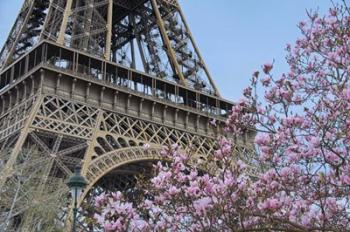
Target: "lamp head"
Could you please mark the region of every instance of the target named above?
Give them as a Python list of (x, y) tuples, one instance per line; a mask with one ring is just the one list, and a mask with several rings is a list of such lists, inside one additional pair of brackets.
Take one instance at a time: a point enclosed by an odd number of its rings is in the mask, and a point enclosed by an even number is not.
[(74, 175), (72, 175), (69, 179), (67, 183), (67, 185), (70, 189), (72, 196), (73, 197), (75, 201), (79, 198), (82, 191), (86, 186), (87, 184), (87, 182), (83, 176), (81, 176), (81, 168), (80, 166), (76, 166), (75, 168)]

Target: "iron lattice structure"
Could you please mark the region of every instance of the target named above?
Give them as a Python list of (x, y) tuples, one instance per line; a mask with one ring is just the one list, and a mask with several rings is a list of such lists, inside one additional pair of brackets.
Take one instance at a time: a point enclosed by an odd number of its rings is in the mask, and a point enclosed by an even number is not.
[[(82, 173), (87, 179), (89, 184), (80, 200), (81, 204), (90, 204), (93, 196), (102, 192), (132, 189), (135, 185), (139, 174), (149, 174), (152, 163), (159, 159), (162, 146), (176, 143), (192, 154), (194, 159), (206, 160), (208, 155), (215, 150), (217, 137), (222, 134), (225, 120), (233, 104), (221, 98), (195, 43), (177, 0), (26, 0), (19, 14), (0, 55), (0, 227), (1, 231), (56, 231), (69, 226), (70, 200), (65, 182), (76, 165), (82, 165)], [(244, 137), (235, 138), (237, 157), (249, 159), (254, 151), (249, 142), (253, 134), (248, 131)], [(93, 231), (98, 230), (83, 220), (94, 212), (83, 210), (80, 214), (79, 227), (81, 231)], [(216, 127), (209, 125), (212, 120), (218, 122)], [(149, 144), (151, 148), (144, 150), (144, 144)]]

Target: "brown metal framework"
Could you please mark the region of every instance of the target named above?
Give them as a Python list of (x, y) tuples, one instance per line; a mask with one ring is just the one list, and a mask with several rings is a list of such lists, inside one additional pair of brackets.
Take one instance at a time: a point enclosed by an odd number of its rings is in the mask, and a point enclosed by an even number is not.
[[(149, 173), (152, 163), (160, 159), (159, 154), (162, 146), (177, 143), (196, 160), (204, 160), (215, 150), (217, 137), (223, 134), (225, 120), (233, 103), (221, 98), (212, 80), (190, 32), (178, 2), (173, 0), (26, 0), (0, 55), (0, 166), (0, 231), (40, 231), (68, 227), (70, 207), (68, 190), (64, 183), (78, 163), (82, 166), (82, 171), (89, 183), (80, 201), (82, 205), (90, 205), (92, 197), (104, 191), (129, 190), (134, 187), (139, 174)], [(249, 143), (253, 133), (248, 131), (244, 137), (234, 138), (236, 145), (235, 157), (251, 161), (255, 150)], [(79, 214), (79, 227), (81, 231), (92, 231), (96, 230), (83, 220), (93, 212), (86, 207)], [(46, 208), (45, 215), (40, 215), (40, 208)], [(214, 119), (217, 123), (216, 128), (209, 123)], [(149, 144), (151, 148), (144, 150), (144, 144)]]
[(87, 52), (96, 56), (103, 57), (107, 60), (122, 64), (155, 76), (199, 90), (207, 92), (212, 95), (219, 96), (219, 92), (212, 79), (190, 31), (181, 9), (177, 1), (156, 0), (25, 0), (23, 7), (0, 54), (0, 67), (4, 67), (11, 63), (41, 41), (47, 39), (72, 48)]

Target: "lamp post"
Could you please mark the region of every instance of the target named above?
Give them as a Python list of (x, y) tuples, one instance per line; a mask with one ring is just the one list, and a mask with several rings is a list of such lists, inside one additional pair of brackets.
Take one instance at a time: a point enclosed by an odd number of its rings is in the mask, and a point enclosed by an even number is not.
[(82, 176), (81, 175), (81, 168), (82, 167), (78, 166), (76, 167), (75, 168), (74, 175), (72, 175), (69, 179), (67, 183), (67, 185), (70, 189), (71, 194), (73, 201), (73, 219), (72, 232), (76, 232), (76, 220), (78, 208), (77, 207), (77, 202), (80, 197), (81, 194), (83, 189), (86, 187), (87, 183), (84, 177)]

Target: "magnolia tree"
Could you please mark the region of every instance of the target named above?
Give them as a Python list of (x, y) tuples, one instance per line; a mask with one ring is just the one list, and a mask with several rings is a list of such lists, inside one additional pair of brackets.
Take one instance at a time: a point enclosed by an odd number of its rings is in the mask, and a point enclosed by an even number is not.
[[(96, 199), (96, 223), (107, 231), (350, 231), (350, 83), (350, 12), (345, 2), (333, 7), (324, 18), (315, 13), (308, 13), (308, 21), (299, 24), (302, 35), (293, 46), (287, 44), (289, 72), (277, 78), (272, 75), (273, 63), (263, 65), (261, 72), (254, 72), (250, 86), (244, 92), (244, 99), (234, 106), (227, 121), (226, 132), (236, 134), (245, 133), (247, 128), (254, 128), (258, 131), (255, 141), (258, 157), (257, 165), (262, 166), (260, 173), (254, 176), (247, 174), (247, 164), (240, 160), (233, 161), (232, 153), (233, 145), (226, 137), (219, 138), (219, 148), (210, 158), (211, 162), (217, 164), (214, 175), (200, 167), (192, 160), (190, 155), (182, 153), (176, 145), (164, 148), (162, 155), (171, 162), (160, 162), (154, 167), (156, 175), (150, 182), (138, 201), (131, 203), (120, 193), (106, 193)], [(265, 92), (262, 100), (256, 94), (261, 87)]]

